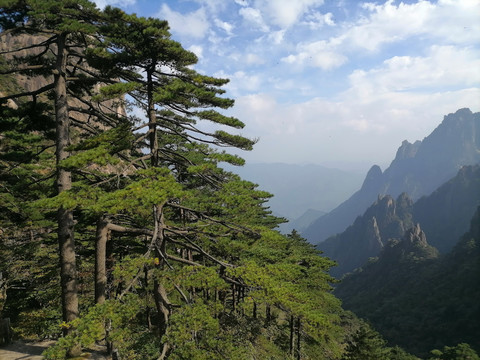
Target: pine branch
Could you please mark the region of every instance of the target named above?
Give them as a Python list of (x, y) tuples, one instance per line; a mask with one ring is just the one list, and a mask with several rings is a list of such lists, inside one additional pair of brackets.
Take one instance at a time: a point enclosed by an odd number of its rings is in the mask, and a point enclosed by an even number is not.
[(0, 70), (0, 75), (6, 75), (15, 73), (20, 72), (34, 70), (53, 70), (53, 67), (49, 67), (44, 65), (30, 65), (28, 66), (14, 68), (6, 70)]
[(33, 91), (28, 91), (20, 93), (0, 97), (0, 102), (6, 100), (19, 98), (29, 96), (33, 96), (33, 97), (37, 96), (54, 88), (54, 84), (52, 83)]
[(260, 234), (246, 227), (238, 225), (233, 223), (215, 219), (211, 217), (210, 217), (199, 211), (193, 209), (169, 202), (166, 205), (171, 207), (185, 210), (193, 213), (198, 215), (198, 216), (215, 223), (220, 224), (234, 231), (239, 232), (246, 233), (250, 235), (253, 235), (260, 238)]

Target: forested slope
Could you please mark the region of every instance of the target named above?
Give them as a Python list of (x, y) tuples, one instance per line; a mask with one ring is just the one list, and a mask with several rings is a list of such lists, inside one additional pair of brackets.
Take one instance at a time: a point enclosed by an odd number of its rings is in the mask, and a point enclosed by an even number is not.
[(428, 244), (426, 235), (418, 226), (409, 231), (401, 241), (392, 241), (385, 247), (377, 260), (368, 264), (344, 279), (335, 290), (335, 294), (342, 299), (345, 308), (352, 310), (359, 316), (368, 320), (393, 344), (397, 344), (418, 355), (424, 356), (432, 349), (463, 342), (469, 344), (478, 351), (480, 347), (480, 328), (478, 320), (480, 316), (480, 306), (478, 301), (480, 294), (480, 207), (472, 219), (469, 232), (462, 236), (453, 250), (443, 257), (439, 257), (437, 250)]

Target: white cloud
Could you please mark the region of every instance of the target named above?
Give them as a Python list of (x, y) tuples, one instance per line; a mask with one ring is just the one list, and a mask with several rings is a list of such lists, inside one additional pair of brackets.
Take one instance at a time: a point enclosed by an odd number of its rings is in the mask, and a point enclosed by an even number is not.
[(215, 14), (222, 11), (226, 9), (228, 4), (229, 3), (224, 0), (193, 0), (201, 5), (201, 7), (207, 7), (209, 11), (210, 12), (214, 14)]
[(230, 79), (230, 83), (226, 86), (232, 91), (232, 93), (236, 95), (242, 92), (246, 91), (251, 92), (255, 92), (259, 91), (263, 83), (262, 77), (256, 74), (252, 75), (247, 73), (243, 71), (238, 71), (231, 75), (226, 76)]
[(217, 27), (225, 31), (228, 35), (232, 35), (232, 31), (234, 27), (234, 25), (230, 24), (230, 23), (222, 21), (219, 19), (215, 19), (214, 22)]
[(330, 13), (323, 14), (320, 12), (314, 11), (306, 16), (305, 21), (301, 23), (304, 24), (308, 26), (311, 30), (316, 30), (321, 28), (325, 26), (325, 25), (330, 26), (335, 26), (336, 24), (332, 13), (328, 12)]
[(258, 65), (263, 64), (266, 62), (265, 58), (261, 57), (256, 54), (252, 53), (248, 53), (245, 55), (242, 54), (241, 58), (248, 64), (252, 64)]
[(366, 3), (362, 6), (369, 12), (368, 17), (362, 19), (353, 26), (346, 32), (345, 37), (354, 47), (375, 51), (385, 44), (407, 39), (412, 36), (421, 36), (440, 40), (445, 43), (461, 44), (480, 40), (480, 2), (476, 0), (441, 0), (437, 3), (426, 1), (420, 1), (416, 3), (408, 4), (401, 2), (397, 6), (390, 0), (383, 4)]
[(342, 161), (360, 162), (368, 159), (370, 166), (374, 164), (387, 165), (393, 158), (402, 141), (406, 139), (411, 142), (422, 139), (433, 131), (442, 120), (443, 116), (464, 107), (470, 107), (472, 111), (480, 111), (480, 88), (462, 89), (463, 90), (433, 93), (393, 92), (371, 97), (368, 102), (358, 98), (352, 93), (346, 93), (336, 101), (320, 98), (315, 98), (305, 102), (294, 104), (281, 103), (269, 94), (256, 94), (240, 97), (236, 100), (235, 116), (245, 120), (247, 124), (245, 135), (254, 137), (262, 134), (258, 143), (251, 154), (241, 154), (249, 161), (255, 162), (272, 161), (292, 162), (297, 163), (301, 161), (314, 163)]
[[(238, 97), (234, 114), (247, 122), (246, 130), (251, 132), (250, 136), (263, 134), (253, 153), (245, 156), (248, 161), (273, 161), (298, 162), (298, 158), (306, 162), (318, 163), (324, 161), (361, 161), (369, 158), (372, 163), (388, 165), (403, 140), (413, 141), (422, 139), (433, 131), (447, 114), (468, 106), (473, 112), (480, 111), (480, 57), (477, 49), (466, 47), (431, 45), (422, 56), (392, 56), (369, 70), (355, 69), (349, 76), (350, 84), (347, 90), (330, 98), (317, 97), (299, 103), (282, 103), (269, 94), (262, 93)], [(293, 87), (298, 91), (299, 85)]]
[(282, 28), (287, 28), (293, 26), (310, 8), (322, 5), (324, 1), (322, 0), (294, 0), (296, 1), (288, 0), (256, 0), (255, 4), (259, 10), (269, 18), (272, 23)]
[(249, 23), (256, 26), (258, 28), (262, 31), (264, 32), (268, 32), (269, 28), (264, 21), (261, 12), (257, 9), (250, 7), (244, 7), (239, 10), (239, 14)]
[(194, 53), (199, 59), (203, 59), (203, 47), (199, 45), (193, 45), (189, 47), (188, 50)]
[[(480, 0), (441, 0), (437, 3), (425, 1), (409, 4), (401, 2), (396, 6), (393, 0), (388, 0), (384, 4), (368, 3), (363, 3), (362, 6), (366, 12), (365, 16), (352, 23), (346, 23), (336, 28), (343, 30), (335, 36), (321, 40), (304, 41), (297, 46), (296, 53), (292, 53), (282, 59), (288, 63), (296, 63), (300, 66), (310, 66), (328, 70), (335, 68), (347, 63), (349, 55), (358, 55), (360, 50), (371, 52), (378, 52), (385, 44), (398, 43), (405, 41), (434, 41), (440, 44), (448, 45), (471, 44), (480, 42)], [(313, 13), (307, 17), (307, 24), (311, 27), (320, 26), (321, 14)], [(335, 24), (331, 16), (326, 21)]]
[(307, 66), (320, 68), (324, 70), (330, 70), (341, 66), (347, 62), (347, 57), (336, 50), (336, 45), (323, 40), (310, 43), (302, 44), (297, 45), (297, 54), (295, 55), (291, 54), (283, 58), (282, 61), (289, 64), (293, 64), (299, 67)]
[(458, 87), (471, 87), (480, 85), (480, 51), (469, 48), (460, 48), (452, 46), (431, 46), (426, 56), (422, 57), (400, 56), (395, 56), (384, 61), (381, 66), (368, 71), (356, 70), (351, 74), (350, 79), (352, 86), (350, 91), (357, 91), (359, 95), (373, 92), (377, 93), (389, 91), (394, 92), (407, 91), (422, 91), (436, 89), (454, 89)]
[(245, 0), (234, 0), (235, 3), (241, 6), (248, 6), (248, 2)]
[(177, 33), (181, 35), (196, 38), (204, 38), (209, 28), (209, 24), (205, 10), (203, 6), (196, 11), (186, 14), (173, 11), (167, 4), (163, 4), (157, 16), (160, 18), (167, 20), (173, 32)]
[(268, 94), (260, 93), (239, 97), (236, 101), (236, 111), (248, 117), (249, 131), (251, 131), (263, 134), (275, 135), (294, 134), (296, 130), (302, 128), (299, 124), (303, 122), (303, 117), (299, 116), (302, 111), (302, 107), (290, 106), (286, 106), (278, 103), (274, 97)]
[(283, 28), (282, 30), (270, 32), (267, 37), (269, 41), (273, 42), (275, 45), (279, 45), (280, 44), (284, 41), (285, 31)]

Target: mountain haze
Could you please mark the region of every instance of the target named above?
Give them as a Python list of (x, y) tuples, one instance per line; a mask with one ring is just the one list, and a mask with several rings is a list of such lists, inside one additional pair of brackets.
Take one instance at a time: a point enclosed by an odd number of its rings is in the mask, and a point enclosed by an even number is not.
[(347, 200), (325, 215), (313, 222), (302, 234), (306, 238), (316, 245), (330, 236), (341, 232), (371, 205), (379, 195), (389, 195), (396, 197), (405, 191), (414, 200), (429, 194), (446, 181), (454, 176), (457, 171), (464, 165), (472, 165), (480, 162), (480, 113), (473, 113), (468, 109), (464, 108), (445, 116), (441, 124), (428, 136), (421, 141), (411, 143), (404, 141), (398, 150), (395, 158), (387, 169), (383, 173), (379, 166), (375, 165), (369, 170), (361, 188)]
[(259, 185), (260, 189), (270, 192), (275, 196), (268, 203), (275, 215), (286, 217), (291, 220), (295, 220), (305, 215), (304, 219), (308, 219), (311, 223), (310, 217), (312, 213), (329, 211), (349, 197), (361, 183), (363, 176), (361, 172), (346, 171), (312, 164), (300, 165), (277, 163), (248, 163), (241, 167), (227, 168), (242, 177)]

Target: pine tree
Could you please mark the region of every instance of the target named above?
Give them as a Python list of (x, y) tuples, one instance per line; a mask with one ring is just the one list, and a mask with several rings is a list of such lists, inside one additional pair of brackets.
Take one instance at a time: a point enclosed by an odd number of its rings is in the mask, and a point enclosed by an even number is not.
[[(188, 359), (240, 359), (267, 354), (274, 359), (297, 358), (340, 357), (339, 303), (330, 292), (332, 279), (327, 273), (331, 264), (295, 233), (285, 237), (273, 229), (282, 221), (271, 214), (264, 204), (271, 195), (221, 168), (221, 162), (243, 165), (243, 159), (220, 150), (224, 146), (250, 150), (255, 141), (221, 130), (206, 131), (202, 123), (209, 122), (222, 128), (241, 129), (244, 124), (238, 119), (222, 115), (219, 110), (231, 107), (234, 101), (226, 98), (222, 87), (228, 81), (199, 74), (190, 67), (196, 63), (196, 56), (171, 39), (166, 22), (129, 15), (115, 8), (82, 13), (81, 8), (68, 2), (45, 2), (12, 3), (2, 19), (17, 24), (13, 32), (27, 30), (43, 34), (50, 27), (54, 34), (47, 43), (56, 55), (62, 44), (56, 41), (64, 34), (65, 52), (49, 65), (32, 68), (30, 62), (3, 72), (44, 70), (43, 75), (53, 74), (53, 86), (44, 89), (76, 101), (67, 103), (68, 114), (56, 117), (70, 116), (73, 111), (93, 118), (91, 122), (72, 116), (79, 129), (57, 127), (49, 144), (59, 144), (59, 134), (73, 135), (74, 142), (57, 145), (56, 153), (68, 152), (50, 166), (60, 174), (70, 174), (71, 181), (63, 191), (36, 197), (24, 194), (34, 212), (40, 209), (45, 213), (61, 208), (61, 214), (76, 215), (75, 236), (86, 243), (81, 259), (85, 269), (91, 269), (95, 280), (95, 306), (87, 306), (82, 316), (65, 323), (71, 331), (46, 353), (47, 358), (62, 358), (76, 344), (86, 345), (105, 338), (112, 351), (129, 358)], [(41, 90), (5, 95), (4, 100), (26, 97), (29, 104), (50, 105), (48, 98), (41, 98)], [(23, 10), (31, 10), (28, 25), (18, 25)], [(128, 109), (134, 105), (144, 112), (143, 118), (131, 116)], [(46, 8), (51, 23), (35, 23)], [(62, 114), (65, 108), (59, 96), (53, 114)], [(118, 98), (124, 106), (121, 115), (112, 110)], [(61, 60), (66, 77), (57, 72)], [(51, 14), (64, 14), (62, 22)], [(52, 152), (43, 152), (52, 163)], [(77, 23), (78, 17), (84, 16), (85, 22)], [(78, 63), (64, 62), (76, 58)]]
[(386, 342), (376, 331), (372, 329), (365, 323), (356, 333), (351, 340), (347, 342), (347, 345), (342, 360), (379, 360), (388, 359), (388, 350), (386, 347)]
[[(34, 38), (33, 44), (10, 48), (3, 53), (10, 59), (9, 66), (2, 71), (3, 74), (25, 74), (31, 76), (41, 76), (43, 80), (42, 86), (29, 91), (14, 92), (0, 98), (3, 101), (13, 99), (29, 98), (33, 108), (38, 101), (44, 101), (49, 95), (53, 100), (53, 110), (56, 126), (55, 130), (56, 180), (57, 193), (60, 194), (72, 188), (72, 173), (62, 166), (62, 162), (70, 156), (71, 135), (72, 99), (82, 93), (82, 85), (93, 85), (98, 79), (92, 79), (84, 69), (85, 63), (83, 54), (77, 50), (87, 48), (89, 36), (96, 31), (94, 22), (98, 12), (93, 3), (86, 1), (5, 1), (1, 3), (0, 24), (3, 31), (2, 37), (28, 35)], [(74, 222), (72, 210), (60, 206), (57, 211), (57, 230), (59, 251), (63, 317), (65, 323), (74, 320), (78, 315), (77, 276), (75, 255)], [(65, 334), (70, 330), (65, 327)]]

